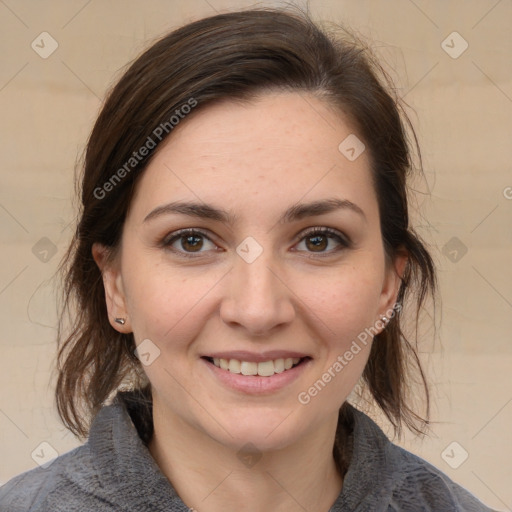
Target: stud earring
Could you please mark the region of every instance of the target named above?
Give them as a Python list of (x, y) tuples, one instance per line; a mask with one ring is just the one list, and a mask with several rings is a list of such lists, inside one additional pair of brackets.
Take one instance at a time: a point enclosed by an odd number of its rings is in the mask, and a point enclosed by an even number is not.
[(383, 321), (386, 325), (389, 320), (386, 316), (382, 316), (381, 319), (382, 323)]
[(115, 318), (115, 322), (121, 325), (124, 325), (125, 323), (125, 319), (123, 318)]

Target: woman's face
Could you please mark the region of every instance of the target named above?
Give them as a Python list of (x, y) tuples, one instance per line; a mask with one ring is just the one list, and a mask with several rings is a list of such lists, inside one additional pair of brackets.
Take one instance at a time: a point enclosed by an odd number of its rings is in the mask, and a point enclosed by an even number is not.
[[(368, 329), (383, 328), (379, 320), (394, 304), (399, 281), (394, 268), (386, 268), (376, 195), (372, 184), (368, 150), (355, 157), (362, 147), (348, 124), (313, 95), (289, 93), (266, 94), (248, 105), (226, 102), (200, 110), (182, 123), (160, 149), (141, 177), (124, 225), (121, 248), (114, 265), (104, 269), (108, 308), (113, 327), (123, 332), (133, 332), (145, 370), (152, 385), (156, 412), (182, 425), (199, 431), (227, 446), (239, 448), (249, 441), (260, 450), (279, 448), (298, 441), (328, 422), (336, 422), (338, 411), (362, 374), (372, 344)], [(95, 258), (102, 267), (101, 248), (94, 246)], [(124, 327), (112, 322), (115, 317), (127, 317)], [(289, 358), (299, 366), (282, 371)], [(263, 376), (244, 375), (238, 372), (262, 372)], [(399, 272), (406, 260), (394, 262)]]

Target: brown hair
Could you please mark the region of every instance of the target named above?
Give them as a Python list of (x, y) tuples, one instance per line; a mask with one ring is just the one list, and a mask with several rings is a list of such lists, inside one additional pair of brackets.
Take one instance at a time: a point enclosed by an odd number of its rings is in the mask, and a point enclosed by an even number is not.
[[(383, 69), (366, 45), (348, 34), (334, 35), (318, 26), (305, 13), (266, 8), (221, 14), (193, 22), (166, 35), (135, 60), (109, 94), (88, 140), (81, 183), (81, 204), (76, 232), (60, 269), (64, 278), (63, 314), (67, 309), (72, 319), (69, 335), (64, 335), (62, 314), (59, 326), (58, 378), (56, 396), (59, 414), (68, 428), (77, 435), (86, 436), (92, 417), (124, 381), (130, 381), (137, 390), (143, 385), (141, 364), (135, 355), (133, 334), (123, 334), (113, 329), (108, 320), (102, 276), (90, 250), (95, 241), (110, 247), (113, 258), (119, 243), (123, 224), (137, 182), (162, 140), (155, 140), (158, 127), (169, 126), (169, 119), (182, 111), (182, 106), (196, 102), (194, 112), (220, 100), (245, 101), (266, 90), (279, 89), (311, 92), (346, 116), (370, 152), (373, 178), (379, 205), (382, 236), (388, 261), (401, 249), (410, 255), (397, 299), (403, 305), (401, 315), (395, 315), (382, 333), (377, 335), (362, 377), (371, 395), (399, 433), (403, 422), (417, 433), (424, 431), (428, 422), (413, 411), (408, 395), (410, 370), (417, 371), (425, 391), (428, 419), (429, 409), (428, 387), (415, 349), (406, 338), (399, 319), (408, 309), (408, 295), (412, 296), (416, 324), (427, 296), (436, 296), (436, 276), (433, 262), (425, 246), (409, 225), (407, 179), (413, 168), (410, 154), (419, 148), (411, 124)], [(127, 167), (133, 152), (148, 144), (148, 137), (152, 137), (156, 147)], [(341, 407), (340, 423), (346, 411)], [(111, 181), (115, 173), (120, 180)]]

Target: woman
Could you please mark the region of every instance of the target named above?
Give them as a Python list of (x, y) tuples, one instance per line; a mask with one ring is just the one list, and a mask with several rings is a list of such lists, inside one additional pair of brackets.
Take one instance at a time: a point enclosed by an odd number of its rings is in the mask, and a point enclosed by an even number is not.
[(48, 465), (16, 477), (0, 489), (0, 510), (19, 511), (243, 511), (491, 510), (433, 466), (391, 443), (370, 418), (346, 400), (360, 380), (398, 431), (404, 425), (420, 434), (429, 423), (414, 411), (408, 399), (408, 376), (414, 367), (424, 381), (428, 416), (428, 390), (415, 350), (403, 334), (402, 316), (415, 320), (428, 295), (435, 296), (436, 275), (430, 254), (409, 225), (406, 180), (412, 168), (405, 127), (410, 125), (397, 100), (385, 89), (386, 78), (367, 50), (349, 39), (324, 33), (305, 15), (267, 9), (219, 15), (192, 23), (164, 37), (137, 59), (110, 93), (88, 142), (81, 188), (82, 208), (76, 234), (63, 265), (66, 304), (73, 313), (74, 327), (66, 336), (61, 323), (57, 401), (59, 413), (70, 430), (89, 441)]

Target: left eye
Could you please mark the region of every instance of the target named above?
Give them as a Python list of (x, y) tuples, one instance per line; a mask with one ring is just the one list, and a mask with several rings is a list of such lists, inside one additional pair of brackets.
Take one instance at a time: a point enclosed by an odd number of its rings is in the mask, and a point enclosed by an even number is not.
[[(315, 228), (302, 236), (299, 245), (303, 242), (308, 249), (313, 249), (309, 252), (319, 253), (332, 252), (351, 246), (348, 240), (336, 231), (329, 228)], [(326, 251), (330, 241), (334, 241), (338, 244), (338, 249)]]

